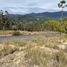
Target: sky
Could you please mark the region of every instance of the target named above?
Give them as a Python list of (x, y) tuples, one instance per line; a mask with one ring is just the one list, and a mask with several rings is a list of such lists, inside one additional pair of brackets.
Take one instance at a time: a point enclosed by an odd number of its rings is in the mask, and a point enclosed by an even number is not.
[[(59, 11), (62, 9), (58, 8), (57, 3), (58, 5), (59, 0), (0, 0), (0, 10), (5, 10), (3, 11), (7, 10), (9, 13), (14, 14), (22, 14), (35, 13), (49, 12), (54, 12)], [(66, 8), (63, 10), (67, 10)]]

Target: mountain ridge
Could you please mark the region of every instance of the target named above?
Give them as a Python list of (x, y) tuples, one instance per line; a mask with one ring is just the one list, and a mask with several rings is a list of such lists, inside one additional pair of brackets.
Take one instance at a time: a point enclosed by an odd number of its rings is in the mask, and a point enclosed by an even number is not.
[[(57, 19), (61, 18), (61, 11), (57, 12), (49, 12), (37, 13), (31, 13), (23, 15), (19, 14), (10, 14), (10, 16), (14, 16), (15, 17), (19, 16), (26, 17), (36, 17), (49, 18)], [(63, 11), (63, 18), (66, 18), (67, 16), (67, 11)]]

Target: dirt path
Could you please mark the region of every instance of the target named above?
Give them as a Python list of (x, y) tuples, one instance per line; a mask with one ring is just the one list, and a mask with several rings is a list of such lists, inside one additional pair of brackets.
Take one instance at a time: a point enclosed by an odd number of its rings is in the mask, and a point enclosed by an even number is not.
[[(50, 33), (40, 34), (29, 35), (17, 36), (0, 36), (0, 43), (8, 41), (15, 41), (13, 40), (18, 41), (16, 40), (20, 41), (25, 40), (30, 40), (37, 37), (50, 37), (59, 36), (59, 33), (52, 32), (48, 32)], [(62, 34), (63, 36), (65, 35), (63, 34)]]

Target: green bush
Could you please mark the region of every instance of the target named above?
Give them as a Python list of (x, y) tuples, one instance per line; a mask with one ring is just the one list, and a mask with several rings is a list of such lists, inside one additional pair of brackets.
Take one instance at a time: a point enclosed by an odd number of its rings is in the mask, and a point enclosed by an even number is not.
[(65, 32), (64, 28), (60, 27), (58, 29), (59, 32)]
[(65, 31), (65, 34), (67, 34), (67, 31)]
[(14, 31), (16, 32), (12, 32), (14, 33), (11, 35), (16, 36), (22, 35), (19, 31)]

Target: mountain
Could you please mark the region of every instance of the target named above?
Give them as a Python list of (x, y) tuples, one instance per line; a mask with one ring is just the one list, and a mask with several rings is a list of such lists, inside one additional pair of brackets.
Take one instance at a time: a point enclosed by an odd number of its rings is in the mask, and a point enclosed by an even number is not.
[[(24, 15), (27, 16), (34, 16), (46, 18), (52, 18), (56, 19), (61, 18), (62, 15), (61, 14), (62, 12), (46, 12), (42, 13), (35, 13)], [(63, 11), (63, 15), (63, 17), (67, 17), (67, 11)]]
[[(24, 15), (14, 14), (9, 15), (12, 17), (24, 17), (22, 18), (26, 17), (27, 18), (36, 17), (47, 18), (45, 19), (49, 18), (56, 19), (60, 19), (62, 15), (61, 14), (62, 12), (45, 12), (41, 13), (33, 13)], [(67, 16), (67, 11), (63, 11), (63, 17), (64, 18), (66, 18)]]

